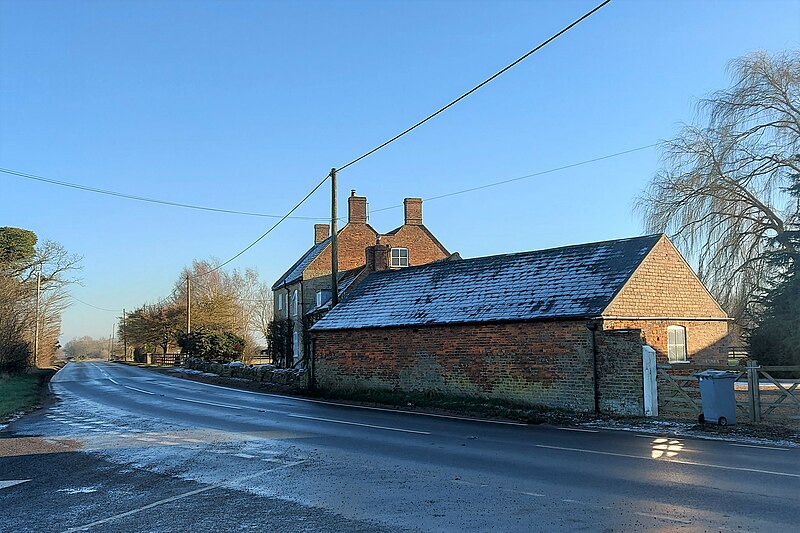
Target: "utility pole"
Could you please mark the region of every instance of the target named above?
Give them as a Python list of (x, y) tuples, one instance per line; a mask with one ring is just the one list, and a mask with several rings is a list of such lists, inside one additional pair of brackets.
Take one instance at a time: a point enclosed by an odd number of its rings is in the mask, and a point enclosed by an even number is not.
[(331, 168), (331, 197), (332, 201), (331, 208), (331, 299), (331, 309), (338, 304), (338, 248), (337, 225), (338, 214), (337, 213), (337, 187), (336, 168)]
[(123, 308), (122, 322), (123, 320), (123, 361), (127, 361), (127, 341), (126, 318), (126, 312)]
[(188, 274), (186, 277), (186, 312), (187, 316), (186, 323), (186, 331), (188, 335), (191, 331), (191, 279)]
[(109, 353), (108, 360), (111, 361), (112, 357), (114, 341), (114, 331), (116, 324), (116, 323), (112, 325), (112, 329), (110, 337), (109, 348)]
[(41, 275), (42, 267), (40, 263), (37, 273), (37, 283), (36, 300), (35, 317), (36, 321), (35, 325), (34, 346), (34, 366), (38, 367), (39, 338), (40, 311), (41, 281)]

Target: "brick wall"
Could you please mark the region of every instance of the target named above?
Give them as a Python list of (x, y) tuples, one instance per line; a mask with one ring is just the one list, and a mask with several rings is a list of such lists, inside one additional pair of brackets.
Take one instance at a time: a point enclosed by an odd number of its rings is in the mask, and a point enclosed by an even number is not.
[(642, 348), (642, 333), (638, 330), (603, 331), (601, 328), (596, 336), (597, 349), (599, 402), (601, 412), (609, 412), (626, 415), (644, 416), (644, 406)]
[[(619, 293), (603, 313), (604, 317), (622, 317), (618, 320), (604, 319), (603, 330), (628, 329), (641, 329), (644, 342), (656, 350), (658, 363), (667, 363), (667, 326), (682, 326), (686, 329), (688, 362), (712, 365), (723, 364), (727, 361), (728, 339), (728, 317), (705, 288), (669, 239), (662, 237), (643, 261)], [(647, 317), (660, 319), (641, 319)]]
[(662, 364), (668, 363), (667, 347), (667, 327), (675, 325), (684, 327), (686, 331), (686, 342), (687, 358), (689, 363), (716, 365), (727, 364), (729, 341), (727, 321), (681, 320), (603, 320), (603, 330), (634, 329), (641, 330), (644, 342), (656, 350), (657, 363)]
[(404, 225), (395, 234), (385, 235), (381, 235), (381, 243), (386, 244), (393, 248), (407, 248), (409, 251), (409, 266), (416, 266), (447, 258), (450, 254), (431, 235), (425, 227), (421, 225)]
[[(591, 333), (582, 321), (494, 323), (414, 328), (395, 328), (314, 332), (317, 382), (322, 389), (383, 389), (489, 397), (581, 411), (592, 411), (594, 406)], [(614, 339), (605, 342), (602, 356), (609, 366), (609, 371), (602, 373), (601, 387), (617, 387), (618, 380), (611, 375), (616, 371), (627, 377), (639, 369), (638, 383), (641, 384), (641, 342), (638, 336), (614, 334)], [(629, 413), (635, 410), (630, 404), (641, 405), (641, 392), (627, 394), (634, 384), (618, 391), (605, 391), (601, 405), (617, 412)]]
[(682, 257), (669, 240), (664, 236), (659, 240), (622, 289), (603, 313), (604, 316), (647, 317), (706, 317), (727, 318), (726, 314), (711, 296)]
[[(349, 223), (339, 232), (337, 245), (338, 249), (338, 268), (340, 272), (352, 269), (365, 264), (365, 249), (375, 244), (378, 236), (377, 232), (368, 224), (361, 224)], [(314, 259), (304, 271), (303, 275), (304, 279), (311, 279), (330, 274), (331, 270), (331, 247), (329, 246)]]

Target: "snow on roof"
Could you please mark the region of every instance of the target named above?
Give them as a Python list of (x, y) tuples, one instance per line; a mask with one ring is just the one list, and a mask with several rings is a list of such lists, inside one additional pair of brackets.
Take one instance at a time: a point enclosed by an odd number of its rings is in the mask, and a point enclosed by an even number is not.
[[(337, 288), (340, 299), (366, 267), (363, 266), (343, 272), (339, 272)], [(312, 314), (318, 311), (330, 308), (331, 298), (330, 296), (318, 306), (316, 305), (304, 313), (307, 315)], [(326, 288), (330, 294), (330, 287)]]
[(330, 237), (313, 246), (291, 267), (279, 278), (272, 287), (272, 290), (276, 290), (282, 287), (293, 283), (301, 279), (305, 269), (327, 246), (330, 241)]
[(512, 254), (499, 255), (458, 261), (447, 261), (396, 270), (372, 273), (335, 308), (313, 326), (311, 330), (357, 329), (364, 328), (556, 318), (577, 318), (599, 316), (662, 235), (639, 237)]

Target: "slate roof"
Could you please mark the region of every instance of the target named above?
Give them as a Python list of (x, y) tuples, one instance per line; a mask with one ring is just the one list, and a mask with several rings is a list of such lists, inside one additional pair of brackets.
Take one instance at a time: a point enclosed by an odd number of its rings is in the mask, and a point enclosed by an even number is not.
[(363, 281), (335, 308), (313, 326), (311, 330), (352, 329), (498, 321), (593, 317), (601, 314), (662, 235), (640, 237), (456, 261), (447, 261), (371, 274)]
[(296, 282), (300, 280), (306, 267), (325, 249), (330, 241), (330, 237), (313, 246), (272, 285), (272, 290), (276, 290), (282, 287)]
[[(351, 286), (366, 267), (362, 266), (354, 269), (339, 273), (337, 287), (340, 298)], [(330, 297), (321, 304), (322, 305), (311, 307), (305, 314), (312, 314), (321, 310), (325, 310), (330, 307), (331, 299)]]

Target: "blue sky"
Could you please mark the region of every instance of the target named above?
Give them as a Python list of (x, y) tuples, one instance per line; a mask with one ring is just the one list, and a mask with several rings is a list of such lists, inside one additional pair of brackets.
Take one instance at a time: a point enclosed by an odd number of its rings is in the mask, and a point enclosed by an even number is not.
[[(0, 0), (0, 167), (104, 189), (179, 202), (283, 215), (334, 167), (338, 167), (389, 138), (475, 85), (595, 6), (595, 1), (342, 1), (334, 2), (44, 1)], [(406, 195), (427, 198), (648, 145), (674, 135), (682, 123), (694, 119), (696, 98), (729, 85), (728, 61), (755, 50), (779, 51), (800, 46), (800, 1), (652, 2), (616, 0), (582, 24), (441, 116), (339, 175), (342, 212), (350, 188), (367, 197), (372, 210), (401, 204)], [(0, 226), (24, 227), (83, 256), (82, 283), (71, 290), (77, 298), (103, 308), (130, 309), (168, 294), (182, 267), (200, 258), (229, 259), (272, 225), (271, 219), (200, 212), (102, 196), (0, 174)], [(449, 249), (470, 257), (640, 235), (644, 229), (630, 207), (660, 165), (657, 147), (615, 158), (424, 204), (424, 222)], [(230, 267), (255, 268), (270, 284), (313, 242), (312, 220), (288, 220)], [(74, 303), (63, 316), (63, 342), (79, 335), (108, 336), (118, 315)], [(325, 187), (299, 209), (297, 216), (329, 217), (329, 192)], [(402, 223), (402, 209), (374, 212), (369, 221), (382, 232)]]

